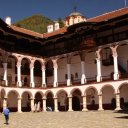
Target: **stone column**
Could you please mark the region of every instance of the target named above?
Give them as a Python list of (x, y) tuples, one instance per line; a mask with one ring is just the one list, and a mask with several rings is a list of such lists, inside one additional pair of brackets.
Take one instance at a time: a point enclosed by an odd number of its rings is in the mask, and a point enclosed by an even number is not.
[(67, 64), (67, 86), (70, 86), (71, 84), (71, 64)]
[(97, 110), (101, 111), (105, 109), (103, 109), (102, 98), (102, 94), (100, 94), (99, 97), (99, 109)]
[(121, 110), (120, 105), (120, 94), (118, 92), (116, 95), (116, 109), (114, 110), (118, 110), (116, 111)]
[(81, 61), (81, 71), (82, 75), (81, 80), (81, 84), (85, 84), (86, 82), (85, 67), (85, 61)]
[(56, 97), (54, 99), (54, 111), (57, 112), (58, 112), (58, 101)]
[(97, 59), (96, 57), (97, 67), (97, 82), (101, 82), (102, 81), (101, 70), (101, 60), (100, 53), (101, 49), (99, 49), (96, 51)]
[(33, 113), (35, 108), (34, 105), (34, 99), (33, 98), (29, 99), (31, 100), (31, 110)]
[(30, 65), (30, 84), (33, 89), (35, 87), (34, 78), (34, 64), (32, 62)]
[(69, 97), (69, 107), (68, 111), (73, 111), (72, 108), (72, 97)]
[(42, 87), (45, 88), (46, 88), (46, 76), (45, 69), (45, 65), (43, 65), (42, 68)]
[(82, 111), (88, 111), (87, 107), (86, 96), (83, 96), (83, 107)]
[(18, 61), (17, 64), (17, 85), (18, 87), (22, 87), (21, 76), (21, 61)]
[(6, 107), (7, 109), (7, 97), (4, 97), (3, 102), (3, 111)]
[(58, 85), (58, 70), (57, 72), (58, 67), (57, 63), (57, 59), (53, 59), (52, 62), (53, 62), (54, 70), (54, 87), (57, 87)]
[(118, 45), (114, 47), (110, 47), (112, 51), (114, 64), (114, 80), (118, 80), (119, 78), (118, 64), (117, 57), (118, 57), (117, 52), (117, 50), (116, 50), (118, 46)]
[(43, 100), (43, 112), (46, 112), (46, 97), (44, 97)]
[(21, 98), (19, 96), (18, 101), (18, 112), (21, 113), (22, 112), (21, 109), (22, 105), (21, 107)]
[(79, 53), (81, 60), (81, 84), (85, 84), (86, 82), (85, 68), (85, 52), (82, 51), (80, 52)]
[(3, 63), (3, 67), (4, 73), (3, 79), (5, 83), (4, 82), (5, 86), (8, 86), (7, 73), (7, 63)]

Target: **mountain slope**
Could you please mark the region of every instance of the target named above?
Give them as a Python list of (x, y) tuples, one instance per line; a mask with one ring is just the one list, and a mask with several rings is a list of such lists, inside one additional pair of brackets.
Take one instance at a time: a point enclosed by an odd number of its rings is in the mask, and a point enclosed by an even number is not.
[(30, 30), (41, 33), (43, 33), (47, 32), (47, 26), (54, 23), (52, 20), (44, 16), (40, 15), (34, 15), (32, 16), (22, 20), (15, 23), (13, 24), (16, 26), (24, 28)]

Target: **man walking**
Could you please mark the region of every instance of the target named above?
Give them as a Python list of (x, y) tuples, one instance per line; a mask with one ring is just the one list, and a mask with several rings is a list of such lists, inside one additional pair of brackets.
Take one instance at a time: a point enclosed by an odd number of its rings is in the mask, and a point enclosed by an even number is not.
[(10, 112), (8, 108), (5, 108), (3, 111), (3, 113), (5, 117), (6, 124), (8, 124), (9, 116), (9, 112)]

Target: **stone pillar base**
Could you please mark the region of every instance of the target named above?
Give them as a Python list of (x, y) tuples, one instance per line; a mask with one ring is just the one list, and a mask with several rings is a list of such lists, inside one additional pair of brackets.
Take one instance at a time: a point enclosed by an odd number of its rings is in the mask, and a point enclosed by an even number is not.
[(81, 78), (81, 84), (85, 84), (86, 82), (86, 78)]
[(68, 112), (73, 112), (73, 110), (68, 110)]
[(67, 81), (67, 86), (70, 86), (71, 84), (71, 80), (69, 78)]
[(22, 87), (22, 82), (20, 81), (18, 81), (17, 84), (18, 87)]
[(58, 82), (54, 82), (53, 85), (54, 83), (54, 87), (58, 87)]
[(34, 88), (35, 86), (34, 82), (31, 82), (30, 85), (30, 87)]
[(102, 81), (102, 77), (101, 76), (97, 76), (97, 82), (101, 82)]
[(115, 111), (123, 110), (121, 108), (116, 108)]
[(99, 108), (98, 111), (104, 111), (104, 109), (103, 108)]
[(46, 88), (46, 84), (42, 84), (42, 88)]
[(114, 72), (113, 78), (114, 76), (114, 80), (118, 80), (119, 78), (119, 74), (115, 73)]
[(85, 108), (81, 110), (84, 111), (86, 112), (89, 111), (89, 110)]

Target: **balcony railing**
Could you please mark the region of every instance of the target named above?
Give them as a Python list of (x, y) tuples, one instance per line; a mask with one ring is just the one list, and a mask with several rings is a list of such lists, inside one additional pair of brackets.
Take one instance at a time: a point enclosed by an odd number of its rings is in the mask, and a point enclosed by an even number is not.
[[(96, 83), (94, 84), (98, 83), (96, 81), (96, 77), (88, 77), (90, 78), (85, 78), (87, 79), (87, 83), (83, 84), (85, 85), (92, 84)], [(112, 75), (108, 75), (106, 76), (102, 76), (102, 81), (101, 82), (111, 81), (115, 81), (113, 79), (113, 76)], [(81, 80), (79, 79), (75, 80), (72, 81), (70, 86), (77, 86), (82, 85), (81, 82)], [(120, 73), (119, 80), (121, 80), (128, 79), (128, 73), (122, 73), (121, 75)], [(17, 82), (13, 81), (12, 82), (8, 82), (8, 87), (18, 87), (17, 84)], [(58, 82), (58, 86), (56, 87), (67, 87), (67, 82), (65, 81), (63, 82)], [(30, 84), (28, 83), (26, 83), (22, 82), (22, 88), (31, 88)], [(35, 84), (35, 88), (45, 88), (45, 87), (42, 87), (42, 83), (36, 82)], [(55, 87), (53, 85), (53, 81), (52, 83), (47, 83), (46, 86), (46, 88), (51, 88)], [(4, 80), (0, 80), (0, 86), (4, 86), (5, 88), (5, 81)]]

